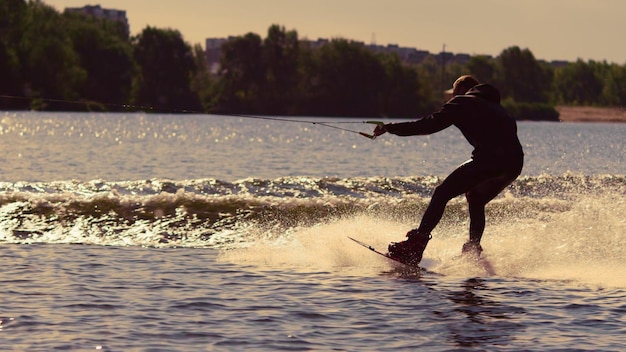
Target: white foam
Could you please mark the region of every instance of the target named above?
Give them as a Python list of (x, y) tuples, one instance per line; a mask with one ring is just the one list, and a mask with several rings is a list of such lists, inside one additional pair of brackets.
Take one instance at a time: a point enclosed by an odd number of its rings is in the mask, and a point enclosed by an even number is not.
[[(542, 212), (536, 217), (512, 217), (495, 225), (489, 224), (483, 238), (484, 255), (492, 266), (496, 276), (548, 280), (564, 280), (607, 287), (626, 287), (626, 246), (623, 237), (626, 232), (626, 202), (620, 195), (584, 197), (570, 204), (568, 210), (561, 207), (554, 213)], [(366, 267), (382, 269), (389, 268), (391, 264), (385, 259), (353, 243), (346, 236), (352, 236), (384, 251), (389, 242), (402, 240), (404, 233), (415, 225), (399, 221), (384, 219), (376, 215), (361, 214), (334, 220), (308, 227), (293, 228), (288, 234), (254, 234), (258, 239), (251, 242), (250, 247), (230, 250), (221, 255), (222, 260), (261, 266), (274, 266), (313, 269), (317, 270), (341, 267)], [(467, 224), (465, 220), (453, 222), (443, 222), (433, 233), (433, 238), (425, 251), (422, 265), (427, 268), (451, 276), (490, 276), (483, 267), (454, 260), (467, 238)]]

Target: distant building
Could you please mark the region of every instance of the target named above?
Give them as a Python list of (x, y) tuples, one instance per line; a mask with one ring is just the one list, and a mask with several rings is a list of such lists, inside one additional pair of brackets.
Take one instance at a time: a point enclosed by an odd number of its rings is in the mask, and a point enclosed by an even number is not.
[(80, 13), (86, 15), (118, 22), (122, 23), (125, 27), (127, 35), (130, 33), (128, 19), (127, 21), (126, 11), (121, 10), (109, 9), (104, 9), (99, 5), (88, 5), (78, 8), (65, 8), (64, 13)]
[(562, 67), (567, 65), (571, 62), (568, 61), (562, 60), (553, 60), (549, 63), (554, 67)]
[[(359, 44), (363, 45), (370, 50), (377, 53), (396, 53), (403, 62), (416, 64), (420, 63), (431, 54), (427, 51), (406, 47), (401, 47), (396, 44), (389, 44), (385, 46), (373, 44), (367, 45), (359, 41)], [(230, 36), (227, 38), (209, 38), (205, 39), (205, 53), (208, 64), (214, 74), (218, 72), (221, 49), (222, 44), (237, 37)], [(311, 48), (319, 48), (332, 42), (328, 39), (323, 38), (319, 38), (316, 40), (310, 40), (304, 39), (300, 41), (305, 43)], [(470, 57), (466, 54), (458, 54), (460, 58)], [(466, 61), (465, 59), (461, 59), (458, 61)], [(454, 54), (446, 53), (452, 56)]]
[(208, 66), (211, 73), (215, 75), (219, 72), (220, 65), (221, 45), (230, 40), (236, 38), (232, 36), (227, 37), (229, 38), (209, 38), (205, 39), (205, 54)]
[[(376, 53), (393, 53), (397, 54), (400, 60), (408, 64), (421, 64), (426, 58), (433, 57), (440, 64), (446, 65), (451, 63), (464, 64), (468, 63), (472, 57), (470, 54), (462, 53), (441, 52), (436, 54), (431, 53), (427, 51), (408, 47), (401, 47), (396, 44), (380, 45), (374, 44), (365, 44), (361, 42), (356, 42)], [(219, 73), (219, 65), (221, 49), (222, 44), (237, 37), (230, 36), (227, 38), (206, 38), (206, 56), (208, 64), (213, 74)], [(310, 40), (304, 39), (300, 41), (305, 43), (311, 48), (318, 48), (330, 43), (330, 39), (319, 38), (316, 40)], [(568, 64), (568, 61), (551, 61), (550, 64), (555, 67), (560, 67)], [(480, 55), (492, 60), (494, 58), (490, 55)]]
[(403, 62), (416, 64), (421, 62), (431, 54), (427, 51), (421, 50), (409, 47), (401, 47), (396, 44), (389, 44), (385, 46), (381, 45), (374, 44), (370, 44), (365, 46), (370, 50), (376, 53), (395, 53)]
[(319, 38), (315, 41), (313, 41), (303, 40), (308, 42), (311, 48), (318, 48), (322, 46), (327, 45), (330, 41), (327, 39), (323, 38)]
[(461, 53), (457, 53), (459, 54), (455, 54), (451, 61), (462, 64), (465, 64), (470, 61), (471, 57), (469, 54)]

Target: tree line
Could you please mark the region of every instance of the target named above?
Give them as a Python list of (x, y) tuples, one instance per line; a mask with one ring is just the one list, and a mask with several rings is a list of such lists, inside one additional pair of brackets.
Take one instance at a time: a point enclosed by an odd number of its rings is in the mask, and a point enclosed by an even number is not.
[(69, 110), (188, 112), (358, 117), (375, 116), (405, 117), (426, 114), (439, 107), (443, 100), (442, 82), (448, 85), (458, 76), (468, 73), (499, 88), (505, 105), (519, 118), (554, 119), (554, 105), (626, 106), (626, 66), (613, 63), (580, 60), (558, 67), (536, 59), (530, 50), (513, 46), (505, 49), (496, 57), (473, 55), (467, 63), (442, 63), (438, 56), (430, 56), (418, 64), (404, 64), (396, 54), (374, 53), (361, 43), (337, 38), (320, 47), (312, 47), (308, 41), (300, 40), (297, 31), (271, 24), (265, 38), (251, 32), (222, 44), (219, 73), (213, 76), (209, 71), (204, 51), (200, 45), (190, 46), (177, 30), (148, 27), (130, 38), (123, 24), (80, 14), (62, 13), (40, 1), (0, 0), (0, 109)]

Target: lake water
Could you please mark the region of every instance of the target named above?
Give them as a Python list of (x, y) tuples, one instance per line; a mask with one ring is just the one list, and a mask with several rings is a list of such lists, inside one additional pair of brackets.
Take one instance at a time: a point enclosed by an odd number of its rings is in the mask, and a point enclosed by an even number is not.
[(137, 351), (345, 350), (354, 351), (568, 350), (577, 351), (623, 351), (626, 331), (626, 124), (519, 122), (519, 133), (527, 158), (522, 176), (489, 206), (483, 246), (494, 271), (455, 259), (467, 237), (467, 211), (463, 197), (452, 200), (425, 253), (422, 265), (429, 271), (421, 274), (404, 270), (348, 240), (350, 235), (382, 249), (418, 223), (434, 187), (455, 167), (469, 157), (471, 148), (454, 128), (429, 136), (402, 138), (386, 134), (373, 141), (353, 132), (371, 132), (372, 125), (350, 120), (311, 118), (284, 121), (226, 116), (0, 112), (1, 181), (0, 186), (0, 247), (4, 266), (0, 272), (0, 331), (2, 350), (29, 351), (72, 350)]

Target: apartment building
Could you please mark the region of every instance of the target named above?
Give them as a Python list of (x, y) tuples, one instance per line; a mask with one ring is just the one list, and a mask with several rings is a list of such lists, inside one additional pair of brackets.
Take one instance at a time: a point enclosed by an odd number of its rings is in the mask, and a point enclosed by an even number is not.
[(107, 9), (103, 8), (99, 5), (87, 5), (83, 7), (69, 8), (65, 8), (64, 12), (69, 13), (80, 13), (98, 18), (111, 20), (116, 21), (122, 23), (125, 27), (127, 35), (130, 33), (128, 20), (126, 15), (126, 11), (122, 10), (111, 9)]

